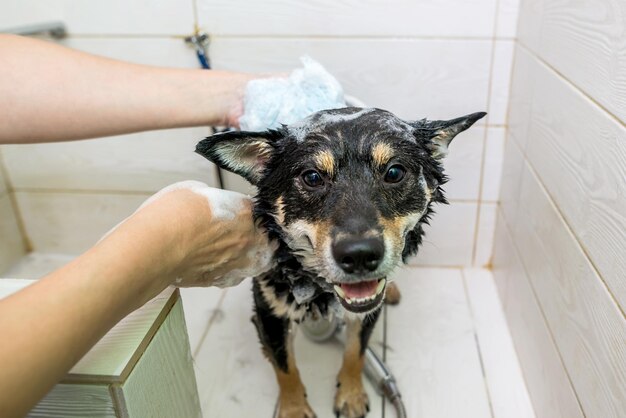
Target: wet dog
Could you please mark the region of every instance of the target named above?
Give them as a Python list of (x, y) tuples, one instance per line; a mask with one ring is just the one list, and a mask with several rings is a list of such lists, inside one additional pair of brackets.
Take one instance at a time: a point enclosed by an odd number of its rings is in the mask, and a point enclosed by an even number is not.
[(349, 418), (364, 417), (368, 410), (368, 399), (362, 384), (363, 355), (390, 284), (387, 279), (393, 269), (416, 253), (435, 203), (447, 203), (442, 188), (447, 179), (443, 170), (442, 161), (453, 138), (485, 115), (481, 112), (446, 121), (436, 120), (405, 121), (381, 109), (344, 108), (319, 112), (296, 124), (262, 132), (228, 132), (209, 137), (199, 143), (196, 151), (219, 166), (242, 176), (258, 188), (255, 203), (255, 217), (280, 244), (275, 256), (276, 265), (269, 273), (254, 278), (255, 323), (264, 353), (273, 365), (280, 388), (279, 417), (311, 418), (315, 416), (306, 399), (306, 392), (296, 366), (290, 329), (307, 315), (342, 315), (346, 321), (348, 332), (343, 364), (338, 374), (334, 410), (336, 415)]

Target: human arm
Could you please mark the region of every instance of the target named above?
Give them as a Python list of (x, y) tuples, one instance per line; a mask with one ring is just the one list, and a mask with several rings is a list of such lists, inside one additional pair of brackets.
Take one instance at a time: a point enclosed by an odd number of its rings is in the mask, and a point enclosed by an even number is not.
[[(244, 273), (259, 274), (268, 268), (273, 250), (262, 232), (252, 222), (251, 199), (239, 194), (220, 190), (219, 194), (197, 182), (187, 182), (170, 187), (161, 192), (84, 254), (69, 264), (0, 302), (0, 358), (4, 360), (0, 369), (0, 417), (22, 416), (118, 321), (172, 284), (188, 286), (221, 284), (234, 285), (244, 278)], [(240, 271), (240, 276), (233, 275), (232, 271)]]
[(129, 63), (93, 55), (48, 42), (17, 36), (0, 34), (0, 136), (0, 143), (20, 143), (60, 141), (108, 136), (147, 130), (206, 125), (223, 125), (238, 126), (238, 119), (242, 112), (242, 99), (246, 83), (256, 76), (246, 74), (211, 70), (162, 68)]

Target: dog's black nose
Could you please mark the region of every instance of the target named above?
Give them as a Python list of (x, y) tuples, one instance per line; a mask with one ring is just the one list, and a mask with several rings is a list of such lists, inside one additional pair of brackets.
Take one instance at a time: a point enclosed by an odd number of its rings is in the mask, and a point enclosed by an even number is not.
[(333, 245), (332, 252), (334, 258), (341, 268), (347, 273), (361, 274), (376, 270), (384, 255), (384, 244), (382, 239), (378, 238), (348, 238), (340, 241)]

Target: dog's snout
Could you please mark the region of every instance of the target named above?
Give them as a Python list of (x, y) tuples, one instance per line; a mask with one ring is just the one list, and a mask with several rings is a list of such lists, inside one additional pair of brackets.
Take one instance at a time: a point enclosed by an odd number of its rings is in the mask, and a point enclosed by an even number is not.
[(346, 238), (334, 244), (332, 249), (333, 257), (341, 268), (347, 273), (361, 274), (371, 272), (377, 268), (384, 256), (384, 244), (381, 238)]

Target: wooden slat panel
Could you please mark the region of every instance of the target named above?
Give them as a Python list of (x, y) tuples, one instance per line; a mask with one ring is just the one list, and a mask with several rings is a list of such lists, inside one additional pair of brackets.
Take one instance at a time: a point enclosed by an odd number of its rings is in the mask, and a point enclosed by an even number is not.
[(556, 1), (543, 0), (543, 8), (540, 41), (535, 51), (561, 74), (619, 118), (626, 124), (626, 2), (618, 0), (606, 0), (590, 2), (572, 0)]
[(520, 255), (578, 397), (587, 416), (610, 417), (621, 417), (626, 408), (626, 320), (600, 278), (596, 273), (572, 234), (568, 229), (534, 174), (527, 167), (523, 175), (519, 212), (524, 214), (512, 228), (514, 240), (520, 251)]
[(520, 149), (524, 150), (528, 139), (528, 132), (530, 124), (530, 119), (534, 90), (535, 80), (532, 73), (533, 64), (532, 59), (526, 49), (516, 43), (510, 97), (508, 119), (508, 132), (519, 145)]
[(130, 194), (119, 195), (113, 194), (34, 192), (17, 192), (16, 196), (27, 234), (33, 246), (36, 251), (72, 254), (79, 254), (94, 245), (103, 235), (117, 224), (132, 214), (150, 195)]
[(143, 355), (122, 387), (129, 418), (162, 417), (199, 418), (201, 414), (197, 388), (193, 370), (193, 365), (184, 320), (182, 304), (180, 299), (174, 306), (145, 351)]
[(70, 371), (67, 379), (75, 380), (88, 379), (92, 380), (113, 381), (122, 380), (134, 365), (145, 346), (154, 335), (162, 320), (173, 304), (176, 297), (173, 288), (168, 288), (139, 309), (133, 312), (123, 319), (104, 336), (99, 341)]
[(533, 77), (536, 81), (527, 152), (528, 159), (580, 242), (587, 252), (619, 304), (626, 310), (626, 259), (624, 255), (626, 241), (626, 129), (546, 67), (535, 61), (533, 65)]
[(89, 385), (67, 384), (57, 384), (28, 414), (28, 418), (82, 418), (86, 417), (113, 418), (117, 417), (113, 401), (107, 385)]
[(259, 39), (218, 38), (211, 43), (211, 55), (214, 68), (257, 72), (288, 71), (300, 65), (299, 57), (309, 55), (323, 64), (341, 83), (346, 93), (355, 96), (369, 106), (387, 109), (407, 119), (434, 118), (451, 118), (486, 109), (491, 45), (491, 41), (473, 40), (341, 39)]
[(484, 370), (489, 392), (494, 418), (534, 418), (535, 416), (523, 378), (521, 370), (498, 296), (491, 271), (482, 269), (465, 269), (463, 273), (472, 312)]
[(407, 0), (394, 0), (390, 1), (376, 0), (364, 2), (324, 0), (313, 0), (308, 2), (277, 0), (258, 2), (243, 0), (198, 0), (199, 24), (214, 33), (221, 35), (316, 35), (324, 36), (333, 35), (452, 36), (473, 36), (490, 37), (493, 33), (493, 24), (496, 2), (492, 0), (451, 0), (444, 2), (433, 0), (423, 0), (418, 2)]
[(501, 212), (499, 212), (494, 255), (494, 277), (500, 294), (504, 295), (506, 316), (535, 413), (537, 418), (582, 418), (583, 415), (560, 358), (533, 292)]

